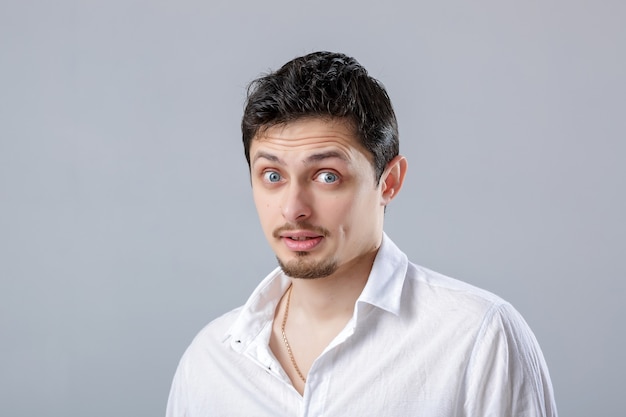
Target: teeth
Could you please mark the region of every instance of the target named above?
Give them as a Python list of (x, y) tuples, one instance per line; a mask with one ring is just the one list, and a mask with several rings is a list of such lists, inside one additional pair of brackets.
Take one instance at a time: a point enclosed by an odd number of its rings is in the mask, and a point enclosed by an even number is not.
[(309, 239), (306, 237), (291, 237), (292, 240), (301, 241)]

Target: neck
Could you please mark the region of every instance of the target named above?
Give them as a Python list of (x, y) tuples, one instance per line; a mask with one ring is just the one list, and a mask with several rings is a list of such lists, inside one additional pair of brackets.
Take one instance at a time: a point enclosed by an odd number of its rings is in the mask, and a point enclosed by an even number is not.
[(368, 254), (365, 259), (361, 259), (353, 265), (347, 266), (327, 277), (315, 279), (306, 279), (292, 278), (292, 293), (291, 304), (294, 314), (305, 316), (310, 320), (321, 321), (340, 319), (349, 319), (353, 313), (355, 303), (366, 284), (376, 253)]

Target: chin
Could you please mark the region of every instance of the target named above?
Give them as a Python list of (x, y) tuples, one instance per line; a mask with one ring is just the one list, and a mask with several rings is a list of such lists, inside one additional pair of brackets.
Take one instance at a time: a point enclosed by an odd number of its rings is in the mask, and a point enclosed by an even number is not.
[(317, 261), (316, 260), (306, 259), (308, 252), (303, 252), (307, 255), (298, 256), (294, 259), (288, 260), (281, 260), (278, 256), (277, 259), (279, 264), (284, 273), (292, 278), (311, 279), (323, 278), (331, 275), (338, 269), (338, 262), (334, 259), (325, 259)]

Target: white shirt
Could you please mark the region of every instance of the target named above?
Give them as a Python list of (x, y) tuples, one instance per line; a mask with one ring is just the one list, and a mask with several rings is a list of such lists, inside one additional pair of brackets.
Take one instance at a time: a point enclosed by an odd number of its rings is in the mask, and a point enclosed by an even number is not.
[(167, 407), (167, 417), (265, 416), (270, 417), (290, 416), (427, 417), (556, 417), (557, 413), (547, 367), (534, 335), (517, 311), (509, 304), (491, 293), (413, 264), (385, 235), (365, 287), (356, 303), (352, 319), (314, 362), (308, 374), (304, 395), (297, 392), (268, 346), (275, 308), (291, 281), (278, 269), (268, 275), (255, 290), (245, 305), (214, 320), (198, 334), (182, 357), (174, 378)]

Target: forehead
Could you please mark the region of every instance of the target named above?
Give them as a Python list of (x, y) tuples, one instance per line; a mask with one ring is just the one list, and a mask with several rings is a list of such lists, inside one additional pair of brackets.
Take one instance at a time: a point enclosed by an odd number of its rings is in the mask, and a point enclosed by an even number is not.
[(268, 127), (260, 131), (251, 142), (250, 151), (251, 160), (254, 161), (255, 157), (259, 152), (302, 153), (318, 151), (325, 149), (332, 150), (342, 153), (345, 157), (350, 159), (359, 153), (369, 159), (369, 152), (365, 149), (356, 136), (355, 131), (351, 123), (341, 119), (306, 118), (278, 125)]

